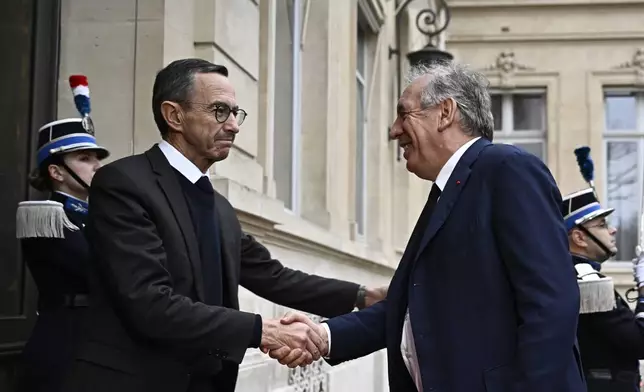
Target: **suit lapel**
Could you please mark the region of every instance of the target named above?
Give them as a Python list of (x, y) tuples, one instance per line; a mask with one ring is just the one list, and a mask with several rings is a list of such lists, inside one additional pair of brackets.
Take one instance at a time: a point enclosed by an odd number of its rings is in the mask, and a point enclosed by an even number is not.
[(428, 245), (445, 222), (456, 202), (461, 191), (465, 186), (470, 175), (471, 171), (470, 167), (475, 162), (483, 148), (491, 144), (490, 142), (485, 139), (481, 138), (472, 145), (460, 159), (451, 175), (431, 216), (426, 230), (423, 234), (421, 241), (414, 256), (415, 261)]
[(203, 284), (201, 263), (197, 238), (195, 233), (187, 203), (175, 174), (171, 166), (157, 145), (145, 152), (152, 165), (153, 170), (157, 175), (157, 180), (168, 201), (169, 205), (182, 232), (192, 267), (196, 291), (199, 300), (203, 302), (205, 295)]
[(222, 261), (222, 269), (223, 274), (222, 279), (226, 279), (227, 283), (225, 286), (228, 291), (228, 296), (227, 296), (232, 303), (231, 305), (235, 308), (239, 307), (237, 292), (237, 288), (239, 280), (236, 274), (238, 266), (236, 259), (233, 256), (231, 252), (231, 245), (234, 241), (230, 232), (224, 229), (228, 220), (232, 219), (222, 208), (227, 202), (222, 195), (215, 191), (215, 204), (219, 225)]

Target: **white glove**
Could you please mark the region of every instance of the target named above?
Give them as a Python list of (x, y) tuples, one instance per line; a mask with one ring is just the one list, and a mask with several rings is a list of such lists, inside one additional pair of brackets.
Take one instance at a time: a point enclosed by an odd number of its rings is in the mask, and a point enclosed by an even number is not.
[(633, 259), (632, 258), (633, 268), (633, 274), (638, 288), (644, 286), (644, 253), (639, 245), (636, 248), (636, 254), (639, 256)]

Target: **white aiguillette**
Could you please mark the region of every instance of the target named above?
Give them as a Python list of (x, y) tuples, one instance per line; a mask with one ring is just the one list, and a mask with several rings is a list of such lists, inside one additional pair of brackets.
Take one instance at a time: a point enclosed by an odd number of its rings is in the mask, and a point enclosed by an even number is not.
[(42, 201), (27, 201), (19, 203), (16, 214), (16, 236), (18, 239), (39, 237), (50, 238), (65, 238), (64, 233), (64, 228), (74, 231), (80, 229), (69, 220), (63, 208), (63, 204), (55, 201), (47, 200)]
[(612, 278), (603, 276), (593, 269), (591, 265), (586, 263), (580, 263), (575, 265), (580, 293), (580, 314), (596, 313), (610, 311), (615, 308), (615, 303), (614, 284)]

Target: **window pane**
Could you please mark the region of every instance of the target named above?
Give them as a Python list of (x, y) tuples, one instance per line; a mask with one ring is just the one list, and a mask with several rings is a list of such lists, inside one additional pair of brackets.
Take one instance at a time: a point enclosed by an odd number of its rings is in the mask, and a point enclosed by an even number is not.
[(544, 160), (544, 143), (542, 142), (524, 142), (522, 143), (512, 143), (515, 145), (519, 147), (536, 156), (542, 160)]
[(294, 103), (293, 96), (293, 49), (291, 31), (291, 1), (285, 0), (277, 1), (275, 44), (275, 69), (274, 130), (274, 172), (277, 198), (283, 201), (287, 208), (292, 208), (292, 146), (293, 142), (292, 127), (293, 107)]
[(491, 94), (492, 104), (492, 112), (494, 120), (494, 131), (501, 131), (503, 122), (502, 103), (502, 95), (498, 94)]
[(520, 131), (523, 130), (545, 130), (545, 96), (542, 94), (517, 94), (513, 96), (513, 106), (514, 130)]
[(637, 127), (637, 107), (636, 96), (632, 95), (605, 95), (605, 108), (606, 126), (606, 130), (635, 130)]
[(637, 142), (629, 141), (625, 142), (607, 142), (607, 191), (608, 199), (606, 205), (615, 209), (614, 213), (609, 217), (611, 224), (617, 228), (617, 245), (619, 250), (616, 259), (622, 261), (628, 261), (635, 257), (634, 249), (638, 241), (639, 205), (639, 198), (638, 169), (639, 152)]
[(365, 195), (366, 193), (364, 188), (365, 180), (365, 158), (366, 150), (365, 145), (366, 141), (365, 134), (365, 87), (360, 80), (357, 80), (356, 87), (356, 94), (357, 98), (356, 107), (356, 159), (355, 192), (355, 201), (356, 221), (359, 234), (364, 234), (365, 218), (364, 213)]

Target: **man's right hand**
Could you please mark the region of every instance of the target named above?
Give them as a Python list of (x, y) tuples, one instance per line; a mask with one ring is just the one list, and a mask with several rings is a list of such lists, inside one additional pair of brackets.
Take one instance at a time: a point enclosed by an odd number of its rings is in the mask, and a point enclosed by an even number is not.
[[(322, 346), (317, 346), (320, 356), (327, 356), (329, 351), (328, 338), (325, 328), (320, 325), (315, 323), (305, 315), (300, 313), (288, 313), (279, 321), (284, 325), (290, 325), (303, 324), (307, 326), (321, 338), (322, 342)], [(297, 350), (292, 350), (288, 347), (283, 347), (275, 350), (265, 351), (273, 358), (278, 360), (282, 364), (292, 367), (298, 366), (297, 364), (293, 364), (293, 361), (297, 361)], [(315, 360), (319, 359), (319, 355), (312, 359)]]
[[(290, 367), (305, 366), (320, 358), (327, 351), (325, 340), (320, 336), (319, 327), (303, 315), (298, 315), (290, 322), (284, 322), (284, 317), (280, 320), (264, 320), (262, 328), (262, 338), (260, 347), (265, 353), (269, 353), (271, 357), (278, 359), (279, 362)], [(310, 322), (299, 321), (304, 319)]]

